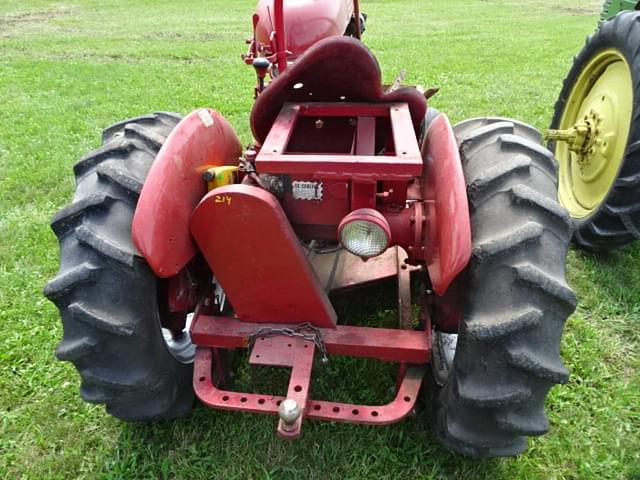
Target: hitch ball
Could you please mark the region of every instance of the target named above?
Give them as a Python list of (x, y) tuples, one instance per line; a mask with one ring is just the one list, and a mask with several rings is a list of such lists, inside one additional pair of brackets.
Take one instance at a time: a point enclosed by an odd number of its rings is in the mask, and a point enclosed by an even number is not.
[(280, 405), (278, 410), (279, 416), (283, 422), (283, 426), (286, 431), (289, 427), (293, 427), (295, 423), (301, 414), (301, 410), (298, 404), (295, 400), (291, 399), (285, 399)]

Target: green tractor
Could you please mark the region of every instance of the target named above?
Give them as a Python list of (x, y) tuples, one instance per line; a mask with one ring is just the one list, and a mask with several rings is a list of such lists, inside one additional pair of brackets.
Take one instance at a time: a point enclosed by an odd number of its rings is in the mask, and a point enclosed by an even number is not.
[(558, 197), (571, 215), (574, 227), (573, 240), (583, 248), (594, 251), (606, 251), (622, 247), (640, 238), (640, 12), (636, 11), (639, 2), (626, 0), (607, 0), (603, 7), (600, 24), (596, 32), (589, 36), (584, 47), (576, 57), (559, 94), (550, 130), (546, 134), (550, 150), (554, 152), (559, 164)]
[(638, 0), (605, 0), (603, 4), (600, 20), (602, 22), (609, 18), (613, 17), (623, 11), (634, 10), (638, 10), (640, 3)]

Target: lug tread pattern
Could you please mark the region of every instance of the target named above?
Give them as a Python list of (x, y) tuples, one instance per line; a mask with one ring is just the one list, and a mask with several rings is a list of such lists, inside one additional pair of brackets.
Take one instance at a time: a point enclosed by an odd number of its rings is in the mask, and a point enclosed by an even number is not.
[(55, 215), (52, 221), (51, 227), (55, 234), (59, 237), (66, 235), (69, 231), (74, 229), (82, 220), (85, 213), (97, 210), (106, 211), (116, 199), (112, 196), (106, 193), (98, 193), (89, 195), (65, 207)]
[(115, 318), (104, 312), (99, 312), (88, 308), (78, 303), (73, 303), (68, 306), (68, 310), (71, 315), (76, 321), (81, 322), (95, 329), (103, 331), (106, 333), (118, 336), (132, 336), (135, 330), (135, 326), (128, 322), (123, 322), (122, 320)]
[(531, 308), (525, 311), (512, 315), (493, 316), (489, 318), (483, 318), (479, 321), (466, 323), (466, 331), (469, 336), (475, 340), (498, 341), (505, 337), (508, 337), (522, 331), (532, 329), (538, 326), (544, 317), (544, 313), (537, 309)]
[[(585, 45), (575, 58), (572, 66), (564, 82), (556, 104), (551, 128), (558, 128), (569, 94), (580, 73), (588, 62), (600, 51), (611, 48), (615, 48), (624, 55), (631, 68), (632, 80), (634, 87), (634, 101), (631, 126), (626, 150), (618, 176), (599, 208), (586, 217), (573, 219), (574, 227), (573, 241), (586, 250), (595, 251), (606, 251), (620, 248), (638, 239), (637, 233), (640, 229), (640, 215), (632, 215), (640, 210), (640, 46), (640, 11), (624, 11), (603, 21), (597, 31), (586, 39)], [(555, 150), (555, 142), (549, 142), (549, 150)]]
[(90, 282), (94, 282), (99, 272), (100, 268), (88, 262), (84, 262), (61, 273), (45, 285), (44, 292), (46, 297), (55, 302), (67, 296), (74, 289), (79, 286)]
[(88, 381), (83, 380), (80, 387), (80, 395), (83, 400), (89, 403), (98, 404), (108, 404), (114, 401), (118, 398), (118, 393), (114, 391), (109, 390), (98, 384), (93, 384)]
[(106, 160), (116, 158), (125, 159), (134, 151), (140, 149), (147, 150), (142, 142), (122, 137), (122, 140), (117, 139), (91, 152), (80, 159), (74, 166), (74, 172), (77, 177), (81, 177), (88, 171), (92, 170), (98, 165)]
[(458, 139), (459, 146), (461, 146), (462, 140), (467, 139), (471, 133), (473, 137), (480, 138), (483, 136), (484, 132), (483, 128), (492, 125), (507, 123), (513, 127), (511, 133), (528, 138), (535, 143), (542, 144), (542, 137), (539, 131), (530, 125), (513, 119), (501, 117), (480, 117), (466, 120), (456, 124), (456, 136)]
[(112, 183), (118, 187), (122, 188), (129, 197), (136, 201), (138, 198), (142, 189), (143, 183), (130, 172), (126, 169), (121, 167), (120, 163), (112, 162), (106, 162), (97, 167), (97, 173), (100, 178), (108, 182)]
[(55, 352), (56, 358), (62, 361), (74, 362), (79, 360), (84, 357), (88, 356), (95, 352), (98, 344), (97, 339), (84, 337), (85, 338), (79, 338), (66, 340), (64, 339), (58, 346)]
[(169, 112), (157, 112), (152, 114), (135, 117), (116, 123), (104, 129), (102, 135), (103, 144), (107, 144), (115, 137), (122, 134), (128, 125), (135, 124), (152, 130), (166, 137), (176, 124), (180, 122), (182, 118), (180, 114)]
[(52, 228), (60, 240), (61, 269), (57, 276), (44, 287), (45, 295), (59, 307), (65, 334), (55, 352), (59, 359), (72, 362), (81, 375), (80, 395), (86, 401), (105, 405), (110, 414), (127, 421), (164, 419), (184, 415), (193, 407), (194, 395), (191, 385), (192, 365), (179, 364), (166, 349), (158, 323), (156, 278), (136, 250), (130, 237), (130, 227), (138, 196), (147, 173), (161, 145), (181, 118), (177, 115), (162, 112), (123, 121), (103, 131), (104, 145), (83, 157), (74, 168), (77, 186), (74, 202), (53, 218)]
[(517, 412), (509, 412), (497, 417), (497, 421), (501, 428), (503, 429), (517, 434), (522, 433), (528, 436), (539, 436), (549, 432), (550, 423), (542, 411), (537, 416), (527, 415), (523, 415)]
[(457, 138), (458, 144), (460, 151), (464, 153), (465, 158), (473, 154), (475, 148), (485, 146), (484, 142), (482, 141), (484, 138), (498, 134), (509, 133), (513, 132), (514, 124), (508, 121), (496, 121), (498, 122), (485, 125), (471, 131), (472, 135), (468, 133), (465, 135)]
[(572, 290), (567, 286), (565, 282), (560, 282), (544, 271), (530, 264), (525, 264), (512, 267), (517, 281), (524, 283), (532, 290), (537, 290), (545, 293), (560, 306), (570, 312), (574, 312), (577, 302), (576, 297)]
[(547, 172), (551, 179), (555, 182), (557, 178), (557, 163), (551, 152), (540, 144), (526, 138), (516, 135), (508, 134), (500, 136), (500, 140), (502, 148), (508, 151), (514, 151), (518, 152), (524, 149), (527, 150), (529, 155), (535, 156), (539, 161), (534, 164), (539, 167), (540, 167)]
[(532, 394), (531, 390), (525, 386), (515, 389), (506, 389), (502, 390), (490, 389), (483, 385), (468, 385), (465, 383), (457, 383), (457, 389), (460, 400), (466, 403), (482, 408), (496, 408), (520, 404), (529, 400)]
[(102, 255), (106, 257), (122, 264), (130, 268), (134, 266), (135, 252), (131, 250), (127, 250), (123, 247), (111, 241), (103, 235), (81, 224), (76, 230), (76, 235), (79, 241), (84, 244), (91, 247)]
[(525, 347), (521, 347), (517, 349), (508, 350), (509, 353), (510, 363), (536, 376), (557, 384), (563, 384), (567, 383), (569, 377), (569, 373), (563, 365), (559, 357), (551, 361), (541, 357), (534, 352)]
[(479, 259), (485, 259), (504, 254), (519, 248), (526, 248), (531, 242), (539, 241), (543, 233), (543, 226), (536, 222), (528, 222), (515, 230), (504, 235), (495, 236), (484, 241), (473, 249), (473, 255)]
[(440, 442), (461, 453), (478, 457), (512, 456), (525, 451), (528, 437), (546, 432), (549, 427), (544, 411), (544, 401), (549, 390), (554, 384), (567, 382), (568, 374), (559, 357), (560, 340), (565, 320), (575, 308), (576, 298), (564, 279), (566, 255), (571, 236), (571, 222), (567, 213), (556, 201), (555, 159), (540, 146), (540, 135), (530, 127), (501, 118), (471, 119), (453, 128), (459, 141), (471, 208), (473, 251), (471, 262), (464, 275), (464, 289), (468, 292), (455, 355), (447, 382), (443, 388), (433, 384), (427, 393), (430, 418)]
[(506, 181), (511, 177), (529, 171), (531, 164), (531, 160), (524, 156), (516, 156), (508, 163), (495, 165), (490, 167), (483, 173), (479, 175), (470, 182), (467, 187), (469, 200), (473, 207), (479, 206), (487, 197), (489, 193), (493, 193), (496, 185)]
[(544, 213), (547, 218), (555, 219), (559, 225), (559, 232), (565, 235), (570, 235), (572, 227), (571, 219), (568, 213), (560, 204), (546, 196), (536, 191), (532, 188), (526, 185), (517, 185), (511, 189), (511, 193), (514, 203), (522, 205), (528, 205)]
[(124, 128), (125, 136), (136, 136), (144, 141), (151, 148), (158, 152), (166, 140), (166, 136), (158, 132), (153, 129), (137, 123), (127, 123)]

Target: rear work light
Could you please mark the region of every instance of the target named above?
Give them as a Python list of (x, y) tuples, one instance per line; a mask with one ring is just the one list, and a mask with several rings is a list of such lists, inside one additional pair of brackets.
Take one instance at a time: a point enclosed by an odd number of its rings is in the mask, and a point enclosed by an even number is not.
[(379, 211), (372, 209), (364, 208), (353, 211), (343, 218), (338, 227), (339, 238), (342, 245), (346, 250), (355, 255), (364, 258), (369, 258), (377, 256), (381, 254), (388, 248), (391, 238), (390, 226), (384, 216)]

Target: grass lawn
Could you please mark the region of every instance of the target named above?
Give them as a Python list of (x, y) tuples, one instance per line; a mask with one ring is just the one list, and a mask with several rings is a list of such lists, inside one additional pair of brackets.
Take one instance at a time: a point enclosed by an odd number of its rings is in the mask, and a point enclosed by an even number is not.
[[(567, 276), (580, 301), (578, 309), (566, 325), (562, 354), (572, 375), (569, 385), (554, 388), (547, 402), (551, 432), (530, 442), (529, 452), (515, 459), (476, 461), (450, 453), (434, 442), (421, 414), (398, 425), (379, 428), (307, 422), (300, 442), (286, 443), (276, 438), (274, 418), (219, 412), (199, 407), (187, 419), (151, 425), (125, 424), (106, 415), (103, 408), (80, 401), (78, 376), (71, 364), (56, 361), (52, 352), (63, 333), (56, 308), (42, 296), (42, 287), (58, 270), (58, 245), (48, 225), (53, 214), (71, 199), (74, 184), (71, 168), (80, 156), (98, 145), (101, 128), (124, 118), (162, 109), (184, 113), (205, 105), (218, 109), (235, 125), (245, 143), (250, 141), (248, 123), (254, 77), (238, 58), (250, 31), (253, 0), (126, 1), (122, 0), (1, 0), (0, 5), (0, 478), (379, 478), (604, 479), (640, 479), (640, 243), (602, 258), (571, 251)], [(515, 117), (545, 129), (558, 91), (573, 56), (596, 25), (600, 0), (509, 1), (363, 0), (363, 10), (370, 14), (365, 39), (380, 61), (387, 82), (405, 67), (408, 83), (442, 88), (431, 103), (456, 122), (472, 116), (493, 115)], [(321, 392), (339, 391), (342, 398), (365, 401), (379, 393), (380, 374), (374, 363), (337, 361), (318, 383)], [(377, 321), (394, 315), (388, 307), (376, 305), (359, 313)]]

